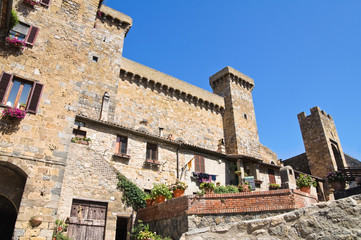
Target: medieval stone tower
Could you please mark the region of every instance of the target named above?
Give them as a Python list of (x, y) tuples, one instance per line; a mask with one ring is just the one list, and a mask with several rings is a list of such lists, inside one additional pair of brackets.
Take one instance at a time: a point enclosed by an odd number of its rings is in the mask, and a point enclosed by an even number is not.
[(230, 67), (226, 67), (210, 77), (210, 84), (214, 93), (224, 97), (225, 105), (225, 112), (223, 118), (224, 132), (226, 148), (226, 152), (229, 154), (239, 154), (260, 158), (260, 148), (258, 132), (252, 96), (252, 91), (254, 87), (254, 81), (249, 77)]
[(298, 114), (298, 118), (303, 139), (310, 170), (312, 175), (324, 178), (329, 172), (343, 168), (347, 166), (344, 155), (333, 119), (332, 117), (318, 107), (310, 109), (312, 115), (306, 116), (304, 112)]

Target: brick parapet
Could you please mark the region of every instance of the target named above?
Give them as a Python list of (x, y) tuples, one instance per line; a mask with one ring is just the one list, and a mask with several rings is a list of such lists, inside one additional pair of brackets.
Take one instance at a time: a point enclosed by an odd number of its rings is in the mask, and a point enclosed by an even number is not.
[(206, 194), (202, 196), (192, 195), (185, 196), (139, 210), (137, 217), (145, 222), (149, 222), (172, 218), (183, 215), (224, 214), (228, 214), (266, 212), (285, 210), (291, 210), (303, 207), (305, 207), (317, 202), (317, 197), (297, 190), (287, 189), (280, 189), (282, 190), (237, 193), (229, 194)]

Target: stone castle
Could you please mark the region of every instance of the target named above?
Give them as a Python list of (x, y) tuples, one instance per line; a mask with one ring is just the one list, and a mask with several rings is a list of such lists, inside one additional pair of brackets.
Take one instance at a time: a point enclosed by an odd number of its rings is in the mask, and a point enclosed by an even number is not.
[[(133, 23), (131, 18), (102, 4), (100, 0), (42, 0), (34, 6), (23, 0), (1, 0), (0, 11), (2, 43), (0, 49), (0, 109), (4, 111), (7, 107), (22, 108), (27, 112), (25, 118), (19, 121), (5, 116), (0, 121), (0, 223), (0, 233), (3, 239), (40, 240), (51, 239), (55, 220), (68, 218), (70, 225), (70, 234), (75, 239), (122, 239), (130, 227), (134, 211), (122, 202), (122, 194), (117, 188), (117, 174), (121, 173), (145, 191), (149, 191), (154, 183), (173, 183), (177, 178), (188, 183), (187, 195), (197, 191), (199, 184), (193, 173), (200, 172), (212, 176), (212, 180), (223, 185), (236, 184), (247, 174), (255, 179), (254, 187), (255, 191), (266, 191), (270, 183), (282, 184), (280, 170), (282, 166), (275, 153), (260, 143), (258, 133), (252, 97), (254, 80), (230, 67), (226, 67), (209, 78), (213, 93), (204, 90), (165, 74), (122, 57), (124, 40)], [(312, 167), (318, 161), (325, 162), (329, 151), (338, 151), (340, 156), (332, 159), (332, 165), (326, 165), (311, 171), (314, 176), (323, 177), (324, 172), (340, 166), (346, 166), (336, 130), (330, 125), (332, 137), (327, 135), (324, 140), (328, 147), (324, 152), (325, 160), (315, 157), (318, 150), (312, 149), (318, 145), (307, 141), (306, 151)], [(303, 136), (315, 134), (309, 131), (317, 122), (299, 114)], [(36, 228), (29, 226), (29, 220), (35, 216), (41, 216), (42, 224)], [(11, 9), (17, 12), (19, 23), (10, 27)], [(233, 172), (239, 168), (243, 174), (238, 178)], [(80, 223), (76, 221), (80, 213), (85, 220)], [(22, 43), (11, 42), (15, 38)]]

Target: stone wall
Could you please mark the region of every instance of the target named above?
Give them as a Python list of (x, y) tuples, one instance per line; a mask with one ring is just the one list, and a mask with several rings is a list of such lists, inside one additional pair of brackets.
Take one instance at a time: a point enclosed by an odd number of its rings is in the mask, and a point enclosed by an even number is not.
[[(18, 215), (14, 237), (22, 239), (36, 238), (42, 240), (51, 237), (57, 213), (57, 208), (59, 197), (62, 187), (63, 178), (75, 116), (75, 112), (79, 111), (90, 116), (98, 117), (102, 96), (106, 90), (114, 97), (116, 94), (124, 36), (127, 30), (116, 24), (108, 19), (97, 19), (97, 13), (99, 0), (85, 1), (78, 0), (66, 1), (57, 0), (51, 1), (49, 8), (41, 6), (32, 7), (19, 0), (15, 0), (12, 7), (17, 11), (20, 21), (38, 27), (39, 31), (34, 46), (30, 46), (22, 52), (10, 46), (0, 43), (0, 72), (4, 71), (18, 76), (24, 79), (44, 84), (43, 90), (36, 114), (27, 113), (26, 117), (18, 124), (4, 119), (0, 119), (0, 161), (5, 164), (13, 164), (26, 173), (27, 179)], [(27, 222), (34, 214), (43, 216), (43, 222), (39, 227), (32, 229)], [(94, 56), (98, 56), (98, 63), (93, 60)], [(5, 107), (0, 105), (1, 112)], [(2, 28), (1, 35), (6, 32)], [(114, 116), (114, 110), (109, 116)], [(113, 97), (112, 108), (115, 102)]]
[(104, 157), (102, 151), (99, 151), (91, 146), (86, 146), (81, 144), (73, 143), (70, 145), (68, 165), (65, 172), (63, 187), (59, 203), (58, 214), (59, 219), (65, 219), (70, 216), (71, 207), (74, 199), (101, 202), (107, 203), (107, 209), (105, 235), (105, 240), (115, 240), (117, 216), (127, 217), (131, 217), (132, 212), (132, 208), (125, 205), (122, 201), (122, 192), (117, 187), (118, 182), (117, 175), (117, 171)]
[(179, 239), (184, 240), (201, 240), (205, 239), (209, 240), (228, 239), (316, 239), (357, 239), (361, 238), (361, 221), (359, 212), (361, 211), (361, 195), (351, 197), (336, 201), (326, 202), (320, 203), (276, 216), (270, 217), (263, 219), (258, 219), (235, 222), (222, 224), (222, 222), (216, 225), (194, 229), (183, 234)]
[(154, 134), (158, 134), (159, 128), (164, 128), (164, 136), (172, 135), (174, 139), (178, 139), (188, 143), (212, 150), (217, 150), (218, 141), (223, 138), (222, 112), (223, 104), (223, 99), (216, 95), (172, 77), (126, 59), (122, 59), (122, 69), (121, 80), (119, 84), (117, 99), (116, 121), (133, 128), (147, 131)]

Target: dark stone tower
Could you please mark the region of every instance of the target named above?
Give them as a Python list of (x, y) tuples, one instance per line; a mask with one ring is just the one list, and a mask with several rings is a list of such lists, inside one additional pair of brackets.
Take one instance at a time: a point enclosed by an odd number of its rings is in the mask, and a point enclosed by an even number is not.
[(332, 171), (338, 170), (347, 166), (341, 145), (333, 119), (333, 118), (318, 107), (311, 108), (311, 115), (306, 116), (304, 112), (298, 114), (298, 118), (302, 135), (311, 174), (322, 178), (326, 177), (327, 174)]

